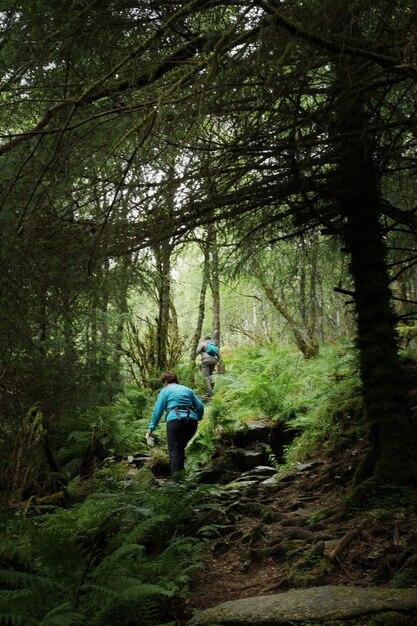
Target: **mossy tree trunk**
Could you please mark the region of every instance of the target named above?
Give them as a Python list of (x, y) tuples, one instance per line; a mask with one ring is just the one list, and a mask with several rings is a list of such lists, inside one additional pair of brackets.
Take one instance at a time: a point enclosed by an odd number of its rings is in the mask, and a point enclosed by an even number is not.
[(220, 345), (221, 334), (220, 311), (220, 294), (219, 271), (219, 259), (217, 239), (215, 230), (213, 230), (210, 239), (211, 262), (210, 267), (210, 281), (212, 296), (212, 333), (213, 337), (218, 343)]
[[(221, 348), (221, 318), (220, 279), (219, 256), (219, 250), (215, 228), (213, 228), (210, 237), (210, 249), (211, 253), (210, 270), (210, 283), (212, 295), (212, 336), (218, 347)], [(225, 367), (221, 357), (217, 365), (217, 372), (221, 374), (225, 374)]]
[(205, 304), (207, 289), (209, 282), (210, 260), (210, 254), (209, 245), (205, 243), (203, 250), (204, 258), (201, 287), (200, 292), (196, 329), (192, 340), (190, 354), (190, 360), (195, 362), (198, 345), (201, 338), (205, 314)]
[(305, 358), (311, 358), (317, 356), (319, 349), (318, 343), (315, 339), (311, 340), (304, 333), (300, 325), (282, 301), (278, 297), (275, 291), (267, 281), (264, 273), (259, 265), (253, 260), (252, 265), (253, 273), (258, 283), (263, 290), (269, 301), (277, 312), (286, 320), (288, 324), (297, 346)]
[(163, 371), (167, 365), (168, 336), (171, 293), (171, 259), (172, 249), (168, 242), (161, 242), (158, 246), (154, 247), (154, 251), (157, 267), (157, 282), (158, 304), (157, 333), (157, 357), (156, 361), (158, 371)]
[(339, 140), (339, 166), (335, 181), (336, 196), (339, 200), (341, 215), (346, 219), (342, 234), (350, 254), (350, 271), (353, 278), (357, 319), (357, 342), (366, 414), (369, 421), (371, 450), (367, 458), (356, 473), (357, 493), (368, 493), (368, 489), (390, 484), (403, 485), (417, 485), (416, 436), (408, 411), (405, 379), (400, 366), (395, 328), (395, 318), (392, 310), (385, 247), (380, 220), (381, 212), (381, 199), (373, 152), (373, 139), (370, 134), (365, 105), (360, 94), (351, 88), (356, 76), (363, 78), (364, 66), (351, 59), (341, 60), (338, 70), (338, 96), (341, 102), (337, 122), (337, 129)]

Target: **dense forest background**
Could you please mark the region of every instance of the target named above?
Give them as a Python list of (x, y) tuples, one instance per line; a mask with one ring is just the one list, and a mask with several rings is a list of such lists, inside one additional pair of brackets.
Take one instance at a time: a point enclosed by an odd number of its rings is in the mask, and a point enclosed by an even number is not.
[[(62, 507), (48, 533), (71, 529), (71, 490), (109, 471), (113, 481), (121, 457), (140, 451), (160, 372), (171, 368), (199, 392), (204, 387), (194, 360), (199, 339), (210, 332), (220, 344), (222, 359), (208, 424), (195, 444), (189, 467), (194, 469), (209, 461), (221, 421), (258, 416), (274, 420), (292, 418), (319, 437), (313, 415), (323, 397), (321, 383), (345, 379), (336, 372), (349, 364), (349, 391), (355, 408), (353, 421), (370, 444), (355, 474), (351, 496), (357, 504), (389, 487), (415, 490), (417, 483), (417, 451), (413, 407), (413, 386), (408, 371), (415, 354), (416, 260), (416, 127), (417, 49), (416, 9), (412, 0), (310, 0), (233, 0), (145, 1), (115, 0), (57, 2), (6, 0), (0, 2), (1, 52), (0, 79), (0, 284), (1, 288), (0, 327), (0, 442), (5, 516), (36, 506)], [(76, 614), (82, 599), (77, 587), (70, 609)], [(61, 619), (77, 623), (63, 604)], [(163, 516), (163, 497), (152, 513)], [(103, 525), (113, 515), (103, 506)], [(105, 565), (96, 585), (106, 578)]]

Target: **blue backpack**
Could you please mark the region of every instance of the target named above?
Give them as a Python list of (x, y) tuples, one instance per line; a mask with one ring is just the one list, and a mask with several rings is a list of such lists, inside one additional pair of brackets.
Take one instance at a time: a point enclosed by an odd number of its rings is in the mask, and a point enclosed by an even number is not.
[(219, 355), (219, 351), (217, 346), (214, 344), (210, 342), (208, 342), (206, 347), (205, 350), (208, 355), (213, 356), (217, 356)]

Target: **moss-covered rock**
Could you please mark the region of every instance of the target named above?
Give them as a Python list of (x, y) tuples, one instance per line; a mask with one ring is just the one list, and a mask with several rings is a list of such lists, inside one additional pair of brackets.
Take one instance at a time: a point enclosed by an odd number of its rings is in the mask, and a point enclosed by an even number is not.
[(398, 612), (406, 617), (408, 612), (413, 620), (413, 615), (417, 610), (417, 589), (368, 588), (336, 586), (324, 586), (315, 588), (291, 590), (285, 593), (247, 598), (227, 602), (202, 612), (189, 622), (189, 626), (198, 626), (218, 624), (219, 626), (246, 625), (258, 625), (269, 626), (293, 624), (324, 624), (329, 621), (348, 620), (365, 616), (375, 616), (373, 626), (391, 626), (392, 622), (378, 622), (379, 614), (391, 613), (391, 617)]

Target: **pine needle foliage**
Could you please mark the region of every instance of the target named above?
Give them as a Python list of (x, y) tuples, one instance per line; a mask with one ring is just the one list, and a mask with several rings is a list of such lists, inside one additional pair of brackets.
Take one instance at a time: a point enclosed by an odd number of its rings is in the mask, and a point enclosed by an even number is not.
[(93, 494), (71, 508), (56, 510), (53, 514), (31, 518), (9, 525), (0, 553), (0, 624), (13, 626), (23, 624), (31, 626), (108, 626), (116, 624), (127, 626), (135, 624), (156, 625), (172, 619), (172, 610), (183, 598), (192, 575), (199, 566), (200, 549), (198, 541), (185, 535), (195, 506), (207, 495), (207, 487), (198, 488), (188, 483), (159, 487), (144, 470), (136, 481), (120, 482), (118, 490)]

